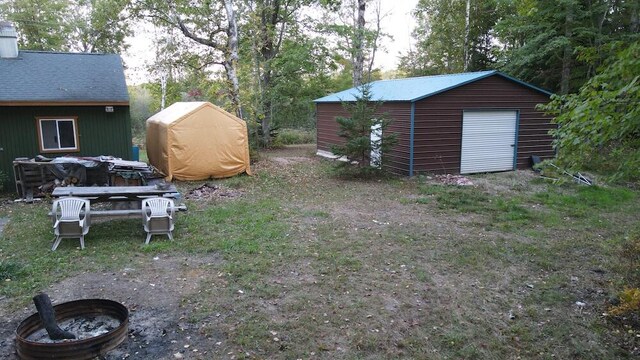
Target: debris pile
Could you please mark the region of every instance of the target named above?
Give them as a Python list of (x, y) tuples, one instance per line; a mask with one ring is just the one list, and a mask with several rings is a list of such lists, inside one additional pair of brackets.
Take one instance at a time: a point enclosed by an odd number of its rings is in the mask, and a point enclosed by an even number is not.
[(473, 182), (469, 179), (461, 175), (458, 175), (446, 174), (444, 175), (436, 175), (435, 178), (438, 181), (446, 185), (469, 186), (473, 186)]
[(16, 187), (18, 194), (21, 198), (28, 199), (45, 196), (53, 191), (54, 187), (65, 186), (116, 186), (147, 185), (150, 180), (163, 177), (154, 167), (140, 161), (129, 161), (109, 156), (87, 157), (73, 157), (69, 156), (53, 158), (48, 158), (41, 155), (31, 159), (25, 158), (18, 158), (13, 161)]
[(232, 198), (237, 197), (243, 195), (240, 191), (229, 189), (224, 189), (219, 186), (206, 183), (189, 191), (185, 196), (186, 199), (195, 200), (209, 200), (215, 198)]

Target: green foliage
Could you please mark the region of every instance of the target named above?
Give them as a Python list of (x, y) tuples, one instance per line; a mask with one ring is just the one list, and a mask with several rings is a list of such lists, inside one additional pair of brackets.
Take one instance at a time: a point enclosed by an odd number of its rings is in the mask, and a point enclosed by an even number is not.
[[(460, 72), (464, 71), (465, 20), (466, 8), (466, 0), (420, 0), (414, 10), (417, 26), (413, 32), (413, 36), (416, 40), (416, 51), (412, 51), (401, 59), (400, 68), (406, 73), (413, 76)], [(468, 48), (470, 61), (468, 71), (486, 70), (492, 68), (496, 60), (497, 47), (493, 39), (492, 29), (502, 14), (506, 12), (500, 1), (494, 0), (477, 0), (471, 2), (469, 25), (469, 41)]]
[(15, 262), (9, 261), (0, 261), (0, 281), (14, 280), (22, 274), (23, 270), (23, 266)]
[(159, 108), (154, 107), (154, 100), (151, 91), (146, 86), (131, 86), (128, 88), (130, 97), (130, 112), (132, 127), (132, 133), (134, 138), (145, 138), (146, 120), (159, 110)]
[[(566, 92), (576, 92), (594, 73), (604, 59), (611, 55), (606, 45), (614, 41), (631, 41), (637, 37), (638, 27), (637, 21), (638, 7), (636, 0), (618, 2), (614, 5), (609, 0), (563, 0), (555, 1), (533, 0), (520, 0), (510, 3), (510, 9), (495, 27), (495, 32), (504, 46), (499, 66), (501, 70), (523, 80), (528, 81), (555, 92), (560, 91), (563, 79), (567, 84)], [(564, 69), (566, 77), (562, 79)]]
[[(370, 61), (379, 49), (381, 39), (390, 37), (390, 35), (383, 32), (378, 23), (385, 16), (376, 13), (380, 10), (374, 2), (354, 0), (346, 1), (339, 3), (336, 9), (332, 9), (331, 4), (327, 7), (326, 19), (318, 23), (317, 30), (326, 37), (340, 39), (332, 43), (331, 50), (336, 59), (345, 65), (344, 70), (349, 70), (343, 74), (348, 75), (349, 84), (341, 89), (354, 86), (355, 77), (361, 77), (362, 82), (369, 82), (374, 80), (375, 69)], [(361, 4), (365, 5), (364, 22), (362, 28), (358, 24), (358, 9)], [(356, 75), (354, 69), (359, 60), (364, 61), (360, 65), (363, 74)]]
[[(133, 33), (130, 28), (129, 20), (126, 10), (129, 5), (131, 0), (76, 0), (71, 2), (70, 9), (76, 9), (76, 11), (70, 11), (71, 17), (71, 32), (72, 30), (70, 49), (72, 51), (99, 53), (120, 53), (127, 48), (125, 38)], [(78, 12), (77, 9), (84, 9)]]
[(14, 0), (0, 3), (0, 13), (5, 14), (6, 19), (14, 23), (17, 29), (19, 46), (21, 49), (51, 51), (66, 49), (66, 42), (65, 35), (70, 32), (70, 28), (64, 21), (64, 15), (67, 11), (68, 5), (68, 1), (64, 0), (46, 0), (42, 1), (26, 0)]
[(551, 103), (541, 107), (548, 113), (555, 116), (555, 121), (559, 126), (551, 132), (555, 137), (555, 143), (558, 148), (558, 160), (565, 166), (573, 169), (584, 168), (602, 171), (612, 179), (636, 182), (640, 181), (640, 104), (638, 100), (640, 96), (640, 41), (635, 41), (607, 61), (598, 74), (588, 81), (577, 94), (561, 96), (553, 96)]
[(288, 128), (286, 129), (281, 129), (278, 134), (275, 140), (275, 145), (283, 145), (304, 144), (308, 144), (315, 143), (316, 139), (316, 132), (312, 130), (292, 129)]
[(0, 13), (6, 13), (6, 19), (15, 23), (17, 28), (20, 48), (25, 50), (66, 51), (108, 53), (121, 53), (126, 47), (124, 40), (126, 36), (131, 35), (130, 25), (125, 11), (131, 0), (10, 0), (0, 5)]
[[(271, 97), (270, 103), (273, 125), (280, 128), (286, 127), (291, 128), (313, 128), (315, 124), (315, 106), (312, 100), (324, 96), (332, 81), (331, 77), (327, 75), (329, 66), (327, 50), (323, 45), (322, 39), (314, 39), (301, 33), (291, 35), (292, 39), (283, 40), (281, 52), (270, 63), (273, 72), (272, 87), (261, 95)], [(255, 97), (262, 94), (254, 94)]]
[[(387, 114), (380, 113), (379, 108), (383, 104), (372, 100), (370, 84), (361, 85), (355, 102), (344, 102), (343, 107), (349, 113), (351, 117), (336, 117), (339, 128), (338, 135), (345, 140), (342, 145), (334, 145), (330, 148), (336, 156), (344, 156), (351, 161), (356, 161), (359, 168), (365, 168), (371, 165), (375, 168), (381, 168), (386, 155), (397, 141), (397, 134), (393, 133), (389, 134), (387, 130), (392, 121)], [(376, 139), (372, 139), (371, 133), (375, 127), (379, 130), (375, 131), (380, 135)], [(378, 152), (380, 156), (372, 157), (372, 150)]]

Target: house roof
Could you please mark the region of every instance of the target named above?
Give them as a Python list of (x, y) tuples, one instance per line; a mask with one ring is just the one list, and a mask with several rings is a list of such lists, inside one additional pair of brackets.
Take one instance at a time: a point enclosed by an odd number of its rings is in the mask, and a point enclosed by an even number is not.
[(20, 51), (17, 58), (0, 58), (0, 105), (55, 104), (129, 104), (129, 97), (124, 76), (122, 60), (119, 55), (109, 54), (69, 53), (30, 51)]
[[(516, 79), (494, 70), (486, 71), (441, 75), (419, 77), (400, 79), (373, 81), (371, 85), (372, 100), (377, 101), (387, 101), (414, 102), (425, 98), (490, 76), (497, 75), (548, 95), (552, 93)], [(344, 102), (355, 101), (357, 96), (360, 92), (358, 88), (354, 87), (343, 91), (328, 95), (313, 101), (317, 103)]]

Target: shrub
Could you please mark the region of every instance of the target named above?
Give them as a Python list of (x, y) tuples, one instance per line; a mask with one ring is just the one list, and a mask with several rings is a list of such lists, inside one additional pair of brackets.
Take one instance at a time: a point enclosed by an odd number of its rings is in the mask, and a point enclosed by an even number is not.
[(297, 129), (281, 129), (278, 134), (274, 142), (279, 145), (309, 144), (314, 143), (316, 139), (316, 135), (315, 131), (311, 130)]
[(637, 312), (640, 308), (640, 289), (636, 288), (625, 288), (625, 290), (619, 295), (620, 299), (620, 303), (617, 305), (609, 309), (609, 314), (616, 316), (621, 315), (625, 315), (632, 312)]
[(611, 180), (622, 180), (630, 182), (640, 182), (640, 108), (638, 101), (640, 94), (640, 77), (637, 70), (640, 66), (640, 40), (627, 44), (613, 44), (624, 48), (619, 53), (607, 60), (597, 75), (593, 77), (582, 87), (578, 93), (552, 97), (552, 102), (540, 107), (554, 117), (558, 127), (550, 132), (555, 136), (555, 144), (558, 149), (558, 160), (562, 166), (572, 169), (591, 169), (608, 174)]
[(626, 237), (622, 247), (621, 260), (620, 264), (623, 272), (624, 280), (627, 284), (622, 292), (618, 295), (619, 299), (619, 303), (615, 304), (609, 310), (609, 314), (616, 316), (622, 316), (633, 315), (637, 317), (640, 306), (640, 226), (638, 226)]

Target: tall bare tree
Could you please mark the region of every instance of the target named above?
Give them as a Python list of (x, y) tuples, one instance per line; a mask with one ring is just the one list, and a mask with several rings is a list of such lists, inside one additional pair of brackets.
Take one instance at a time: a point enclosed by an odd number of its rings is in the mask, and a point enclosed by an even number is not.
[(358, 86), (362, 85), (363, 81), (364, 55), (364, 45), (366, 25), (365, 18), (366, 6), (367, 0), (357, 0), (357, 17), (355, 25), (354, 43), (353, 53), (354, 51), (353, 72), (353, 85)]
[(257, 107), (257, 119), (260, 125), (261, 146), (269, 146), (271, 142), (273, 105), (272, 88), (274, 74), (273, 63), (280, 53), (283, 42), (290, 28), (296, 21), (296, 13), (304, 6), (311, 2), (307, 0), (245, 0), (249, 11), (248, 16), (249, 20), (244, 29), (246, 35), (252, 39), (252, 47), (254, 55), (255, 67), (259, 93), (259, 103)]
[(233, 0), (194, 1), (180, 0), (165, 1), (161, 0), (145, 0), (138, 5), (137, 12), (142, 17), (147, 17), (162, 25), (177, 28), (187, 38), (201, 45), (210, 50), (212, 57), (204, 60), (205, 65), (221, 65), (225, 70), (225, 74), (228, 85), (228, 94), (232, 109), (239, 118), (243, 116), (240, 98), (240, 86), (236, 70), (238, 61), (238, 29)]
[[(367, 6), (372, 4), (372, 0), (348, 0), (341, 3), (341, 8), (337, 11), (332, 10), (326, 15), (325, 24), (319, 25), (319, 30), (329, 36), (337, 36), (340, 40), (336, 46), (336, 51), (345, 57), (351, 67), (352, 81), (353, 86), (358, 86), (370, 80), (376, 54), (379, 48), (380, 39), (389, 35), (382, 33), (381, 24), (387, 14), (382, 14), (379, 0), (373, 2), (373, 6)], [(373, 21), (367, 22), (365, 18), (372, 15)]]
[(465, 27), (465, 34), (463, 50), (464, 50), (463, 56), (464, 58), (464, 72), (469, 70), (470, 59), (469, 52), (470, 54), (469, 48), (470, 38), (469, 40), (470, 34), (470, 18), (471, 0), (466, 0), (466, 4)]

